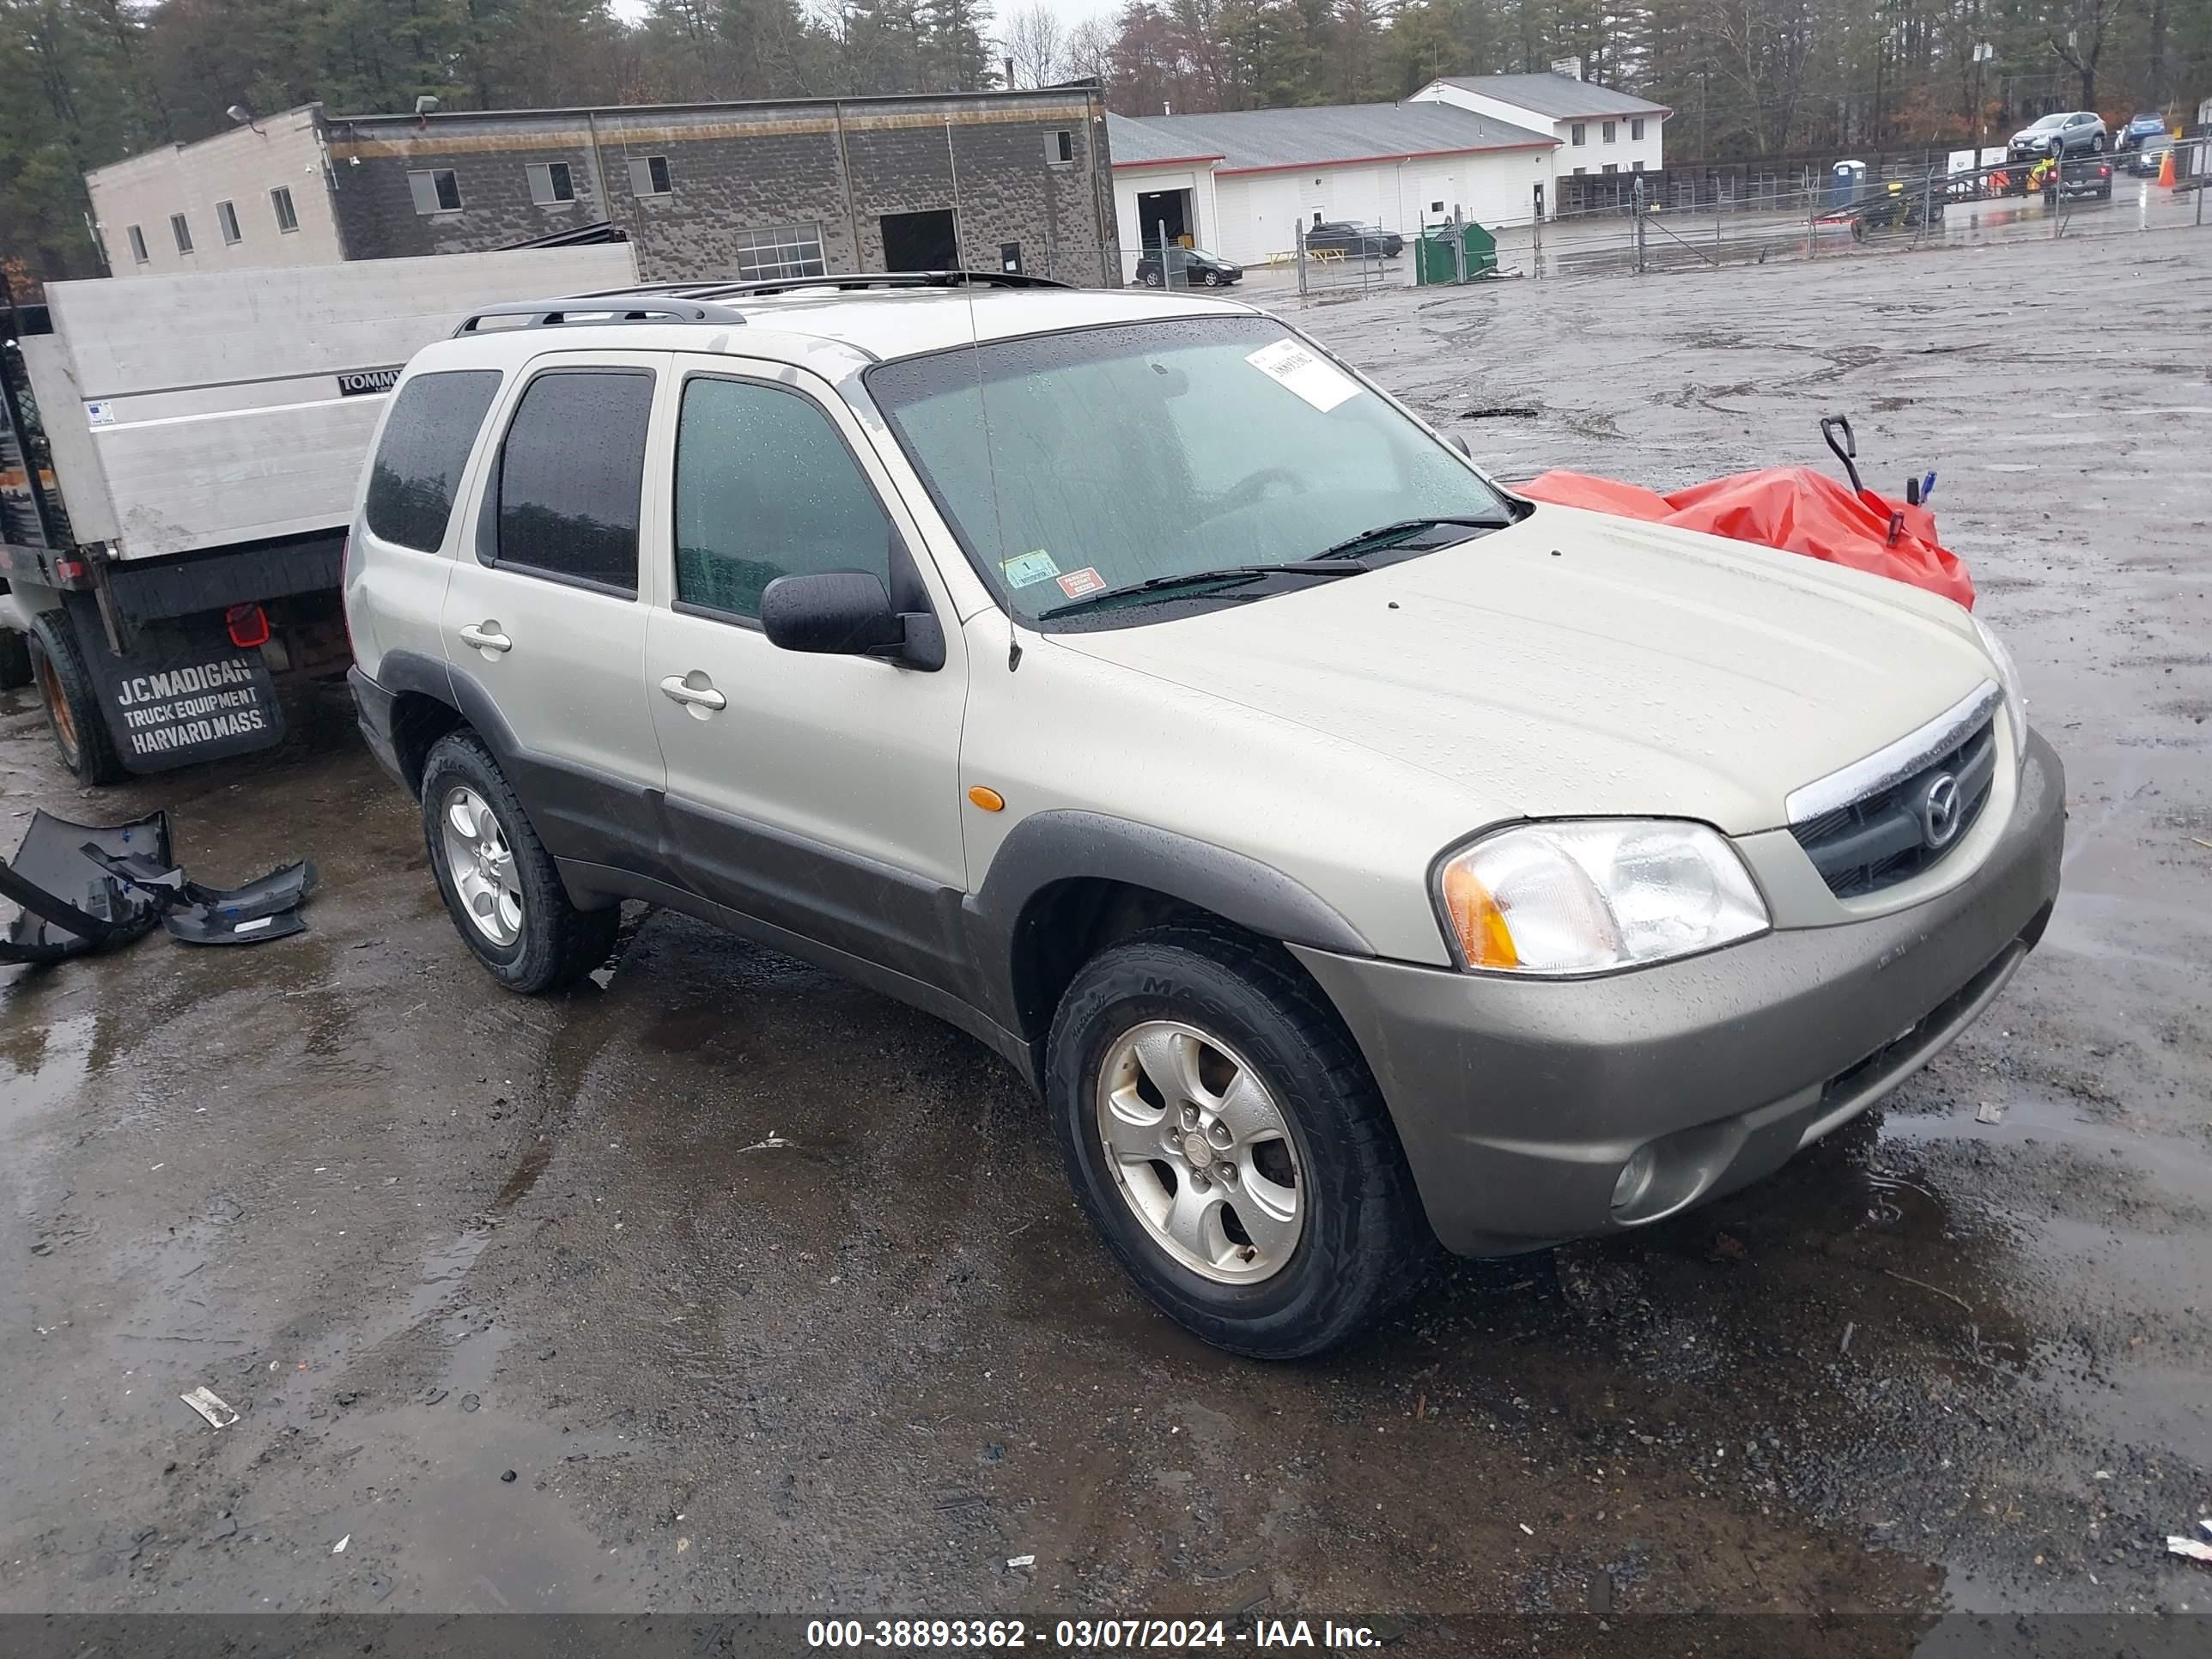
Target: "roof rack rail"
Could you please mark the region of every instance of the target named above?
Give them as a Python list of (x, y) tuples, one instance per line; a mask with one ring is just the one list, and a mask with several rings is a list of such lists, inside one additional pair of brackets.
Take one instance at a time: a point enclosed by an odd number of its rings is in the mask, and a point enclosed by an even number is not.
[(1018, 272), (943, 270), (880, 273), (837, 273), (799, 277), (718, 281), (687, 281), (599, 291), (579, 298), (609, 299), (635, 295), (674, 296), (690, 301), (760, 296), (809, 289), (853, 291), (898, 289), (983, 287), (1064, 289), (1071, 285), (1052, 279)]
[(655, 290), (618, 290), (605, 295), (584, 295), (559, 300), (509, 302), (479, 307), (471, 313), (454, 331), (455, 337), (485, 331), (481, 325), (489, 319), (508, 318), (521, 319), (510, 326), (532, 327), (677, 321), (743, 325), (748, 320), (743, 313), (729, 307), (684, 297), (640, 297), (633, 303), (614, 305), (590, 303), (603, 299), (625, 299), (634, 294), (642, 296)]

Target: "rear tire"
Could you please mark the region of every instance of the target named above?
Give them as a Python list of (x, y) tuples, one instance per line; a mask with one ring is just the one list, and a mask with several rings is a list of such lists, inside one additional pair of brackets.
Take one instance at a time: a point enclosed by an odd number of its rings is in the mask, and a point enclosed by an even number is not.
[[(1080, 970), (1060, 1005), (1048, 1045), (1046, 1097), (1077, 1197), (1109, 1248), (1154, 1304), (1203, 1340), (1234, 1352), (1273, 1359), (1311, 1355), (1341, 1342), (1415, 1287), (1436, 1248), (1394, 1127), (1365, 1063), (1328, 1000), (1278, 947), (1224, 927), (1190, 925), (1152, 929), (1099, 954)], [(1212, 1217), (1181, 1234), (1198, 1244), (1180, 1247), (1173, 1237), (1185, 1202)], [(1188, 1057), (1182, 1070), (1138, 1057), (1148, 1053)]]
[[(508, 988), (524, 994), (544, 994), (570, 986), (605, 962), (613, 951), (620, 921), (619, 907), (583, 911), (570, 900), (555, 866), (491, 753), (475, 734), (463, 730), (441, 738), (429, 750), (422, 775), (421, 798), (428, 853), (440, 890), (463, 941), (493, 976)], [(455, 872), (447, 817), (465, 799), (471, 818), (488, 811), (493, 824), (477, 823), (477, 840), (501, 846), (509, 870), (501, 888), (512, 894), (512, 927), (488, 926), (473, 915), (461, 892), (465, 879), (489, 908), (499, 903), (473, 872)]]
[(64, 765), (85, 786), (96, 787), (118, 782), (129, 775), (114, 747), (97, 692), (66, 612), (56, 610), (34, 617), (27, 643), (28, 662), (46, 708), (50, 729)]

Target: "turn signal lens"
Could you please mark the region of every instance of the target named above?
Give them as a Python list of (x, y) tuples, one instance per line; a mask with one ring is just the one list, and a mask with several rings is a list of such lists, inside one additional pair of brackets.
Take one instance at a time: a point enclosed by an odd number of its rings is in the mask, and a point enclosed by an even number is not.
[(1006, 805), (1004, 798), (998, 792), (985, 786), (977, 785), (967, 791), (969, 801), (980, 809), (992, 813), (1002, 811)]
[(1446, 866), (1442, 882), (1445, 905), (1457, 936), (1463, 961), (1470, 968), (1512, 969), (1521, 965), (1509, 927), (1493, 896), (1466, 864), (1455, 862)]

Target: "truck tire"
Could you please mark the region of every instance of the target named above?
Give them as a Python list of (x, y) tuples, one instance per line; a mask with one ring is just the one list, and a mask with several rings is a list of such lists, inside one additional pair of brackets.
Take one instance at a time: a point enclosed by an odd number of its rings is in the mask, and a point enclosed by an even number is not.
[(565, 988), (605, 962), (613, 951), (620, 922), (619, 907), (583, 911), (571, 902), (553, 863), (489, 750), (473, 732), (461, 730), (442, 738), (430, 749), (423, 767), (420, 794), (428, 852), (439, 888), (461, 937), (495, 979), (518, 994), (536, 994)]
[(116, 751), (95, 688), (66, 612), (56, 609), (34, 617), (27, 640), (28, 659), (46, 712), (50, 728), (63, 762), (83, 786), (97, 787), (121, 781), (128, 775)]
[(0, 690), (20, 689), (33, 684), (34, 676), (29, 655), (27, 635), (0, 627)]
[(1211, 1344), (1254, 1358), (1287, 1358), (1316, 1353), (1344, 1340), (1415, 1286), (1437, 1249), (1388, 1111), (1364, 1060), (1331, 1005), (1278, 946), (1224, 927), (1187, 925), (1149, 930), (1101, 953), (1080, 969), (1058, 1008), (1047, 1048), (1046, 1097), (1072, 1183), (1094, 1227), (1141, 1290), (1169, 1316)]

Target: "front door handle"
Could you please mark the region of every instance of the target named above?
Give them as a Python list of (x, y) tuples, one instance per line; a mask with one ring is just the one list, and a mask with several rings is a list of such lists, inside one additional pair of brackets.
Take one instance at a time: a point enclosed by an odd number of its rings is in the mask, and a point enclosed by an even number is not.
[(698, 710), (720, 711), (727, 706), (726, 697), (709, 684), (694, 684), (690, 683), (691, 677), (704, 682), (707, 676), (694, 670), (692, 677), (668, 676), (660, 681), (660, 687), (664, 693), (673, 700)]
[(501, 631), (496, 621), (488, 620), (479, 624), (465, 624), (459, 629), (459, 636), (466, 643), (489, 653), (504, 653), (512, 648), (512, 641)]

